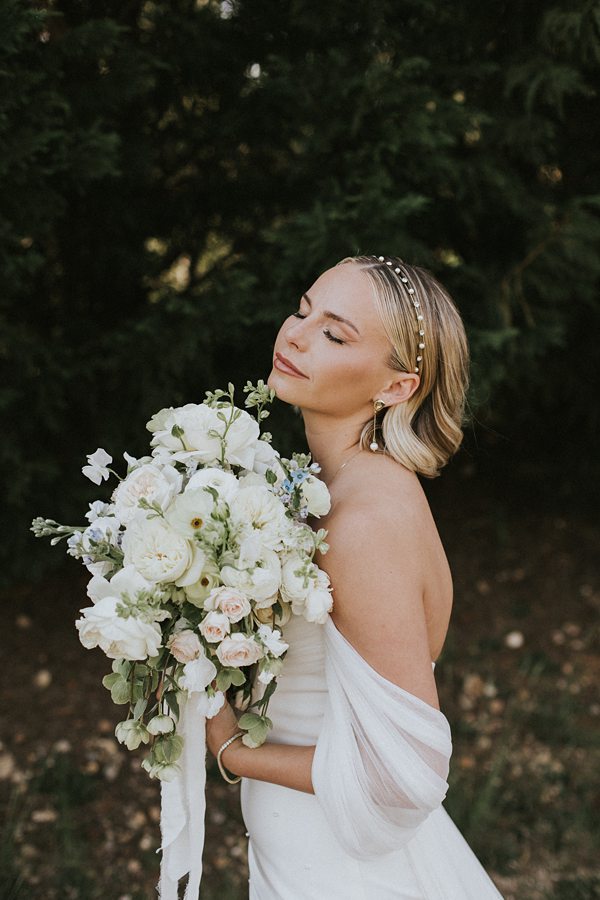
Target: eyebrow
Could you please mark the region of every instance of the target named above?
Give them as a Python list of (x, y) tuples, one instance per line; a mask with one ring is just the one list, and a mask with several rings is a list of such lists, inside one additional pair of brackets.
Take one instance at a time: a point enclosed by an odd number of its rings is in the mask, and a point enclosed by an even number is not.
[[(360, 333), (356, 326), (349, 320), (342, 317), (337, 314), (330, 311), (325, 310), (323, 313), (324, 316), (331, 319), (345, 324), (352, 328), (360, 337)], [(308, 303), (312, 309), (312, 302), (310, 298), (307, 293), (303, 293), (303, 297)]]

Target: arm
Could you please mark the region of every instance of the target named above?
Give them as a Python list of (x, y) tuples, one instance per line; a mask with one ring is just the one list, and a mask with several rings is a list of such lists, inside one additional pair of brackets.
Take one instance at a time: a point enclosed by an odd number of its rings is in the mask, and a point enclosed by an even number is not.
[[(311, 770), (315, 746), (305, 746), (281, 744), (267, 741), (258, 748), (247, 748), (239, 737), (222, 752), (221, 760), (226, 769), (232, 774), (269, 782), (309, 793), (314, 793), (311, 776)], [(237, 718), (230, 703), (226, 703), (216, 716), (206, 720), (207, 745), (215, 757), (220, 747), (227, 739), (240, 730), (237, 725)]]

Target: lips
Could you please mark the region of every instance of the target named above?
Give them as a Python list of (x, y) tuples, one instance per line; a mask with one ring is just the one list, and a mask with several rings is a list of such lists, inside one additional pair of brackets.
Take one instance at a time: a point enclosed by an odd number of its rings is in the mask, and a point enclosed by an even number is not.
[(307, 377), (304, 373), (291, 363), (292, 362), (278, 352), (275, 355), (275, 359), (286, 367), (291, 370), (298, 375), (303, 377)]

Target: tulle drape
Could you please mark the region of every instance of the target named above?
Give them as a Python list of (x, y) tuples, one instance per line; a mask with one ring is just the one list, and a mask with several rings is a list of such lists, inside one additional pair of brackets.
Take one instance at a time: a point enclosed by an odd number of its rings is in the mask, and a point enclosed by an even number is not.
[(312, 764), (312, 780), (315, 794), (334, 833), (347, 853), (357, 859), (369, 860), (397, 850), (409, 842), (429, 815), (440, 806), (448, 788), (447, 778), (452, 747), (450, 727), (443, 713), (383, 677), (359, 654), (328, 617), (325, 624), (326, 670), (328, 698)]

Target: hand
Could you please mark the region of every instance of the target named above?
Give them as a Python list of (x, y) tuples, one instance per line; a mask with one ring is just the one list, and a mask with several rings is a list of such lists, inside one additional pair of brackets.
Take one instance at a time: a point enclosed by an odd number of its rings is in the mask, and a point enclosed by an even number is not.
[(235, 713), (230, 703), (226, 699), (224, 705), (215, 716), (206, 719), (206, 737), (207, 747), (216, 758), (219, 749), (226, 740), (241, 730), (238, 726), (238, 721)]

